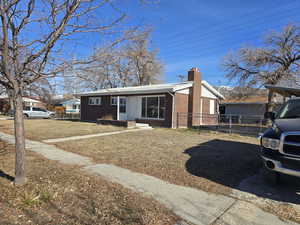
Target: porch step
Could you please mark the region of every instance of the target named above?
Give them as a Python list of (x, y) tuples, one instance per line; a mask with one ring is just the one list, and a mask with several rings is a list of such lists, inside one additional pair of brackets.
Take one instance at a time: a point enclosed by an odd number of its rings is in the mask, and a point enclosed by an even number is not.
[(136, 127), (139, 128), (143, 128), (143, 129), (147, 128), (152, 129), (152, 128), (149, 124), (143, 123), (136, 123)]

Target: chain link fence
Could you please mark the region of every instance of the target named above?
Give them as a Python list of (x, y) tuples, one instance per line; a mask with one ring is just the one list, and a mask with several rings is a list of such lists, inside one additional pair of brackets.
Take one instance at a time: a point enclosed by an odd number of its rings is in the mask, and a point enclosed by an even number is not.
[(56, 113), (55, 115), (55, 119), (64, 120), (80, 120), (80, 113)]
[(215, 114), (201, 114), (181, 113), (177, 113), (177, 128), (187, 127), (200, 130), (209, 130), (230, 133), (234, 133), (244, 135), (257, 136), (262, 133), (268, 128), (266, 119), (262, 116), (258, 115), (244, 115), (222, 114), (221, 115)]

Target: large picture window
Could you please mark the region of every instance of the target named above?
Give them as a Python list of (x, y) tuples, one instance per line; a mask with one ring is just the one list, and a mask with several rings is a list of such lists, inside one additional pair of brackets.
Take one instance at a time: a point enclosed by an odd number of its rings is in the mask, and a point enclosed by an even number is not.
[(165, 117), (165, 97), (163, 96), (152, 96), (150, 97), (142, 97), (142, 116), (143, 118), (158, 119), (164, 119)]

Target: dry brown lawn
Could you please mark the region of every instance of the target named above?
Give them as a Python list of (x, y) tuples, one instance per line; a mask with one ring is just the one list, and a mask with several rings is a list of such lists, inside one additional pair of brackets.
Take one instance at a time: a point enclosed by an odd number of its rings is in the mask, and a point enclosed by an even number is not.
[(68, 166), (63, 166), (53, 161), (47, 160), (34, 153), (27, 152), (27, 173), (28, 181), (26, 185), (22, 187), (15, 187), (10, 180), (13, 179), (14, 169), (14, 149), (10, 146), (0, 142), (0, 154), (1, 158), (0, 165), (0, 225), (7, 225), (17, 224), (28, 225), (82, 225), (109, 224), (140, 225), (175, 224), (178, 218), (168, 210), (153, 200), (142, 196), (118, 185), (84, 173), (79, 168)]
[(206, 191), (222, 194), (226, 194), (230, 193), (232, 187), (236, 186), (246, 177), (256, 174), (261, 166), (261, 161), (258, 154), (257, 140), (253, 138), (245, 138), (241, 141), (238, 136), (230, 136), (226, 134), (219, 134), (217, 140), (214, 133), (204, 133), (200, 135), (198, 133), (190, 131), (176, 131), (169, 129), (156, 129), (149, 131), (144, 131), (114, 135), (110, 136), (57, 143), (57, 146), (65, 150), (73, 152), (93, 158), (98, 163), (109, 163), (138, 172), (148, 174), (170, 182), (176, 184), (199, 188)]
[[(91, 134), (108, 132), (120, 130), (124, 129), (124, 128), (113, 126), (105, 125), (97, 125), (96, 123), (80, 122), (65, 121), (61, 120), (37, 119), (29, 119), (25, 121), (26, 137), (33, 140), (43, 140), (47, 139), (67, 137), (81, 135), (86, 135)], [(13, 120), (0, 120), (0, 130), (6, 133), (13, 134), (14, 132), (14, 127)]]
[[(155, 130), (121, 134), (110, 136), (58, 143), (56, 145), (65, 150), (73, 152), (93, 158), (97, 163), (107, 163), (112, 164), (138, 172), (150, 175), (175, 184), (197, 188), (206, 191), (235, 197), (232, 192), (244, 179), (256, 174), (261, 170), (262, 164), (259, 155), (258, 139), (254, 138), (210, 132), (203, 132), (199, 133), (194, 131), (186, 130), (156, 129)], [(288, 219), (300, 222), (300, 212), (296, 210), (288, 204), (280, 203), (273, 205), (273, 202), (268, 201), (257, 205), (263, 209), (277, 215), (281, 218)]]

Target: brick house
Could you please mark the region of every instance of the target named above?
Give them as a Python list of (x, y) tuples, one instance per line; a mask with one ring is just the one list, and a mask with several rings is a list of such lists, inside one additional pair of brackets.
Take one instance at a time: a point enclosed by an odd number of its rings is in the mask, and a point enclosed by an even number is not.
[[(82, 121), (96, 121), (97, 119), (118, 120), (124, 120), (135, 121), (139, 123), (146, 123), (152, 126), (170, 127), (177, 128), (179, 123), (181, 127), (196, 126), (215, 123), (216, 119), (211, 120), (218, 115), (219, 101), (224, 98), (218, 91), (202, 79), (201, 74), (197, 68), (192, 68), (188, 73), (188, 81), (179, 83), (150, 85), (120, 88), (103, 89), (98, 91), (77, 94), (81, 99), (81, 114), (80, 116)], [(187, 115), (211, 115), (211, 117), (189, 116)]]

